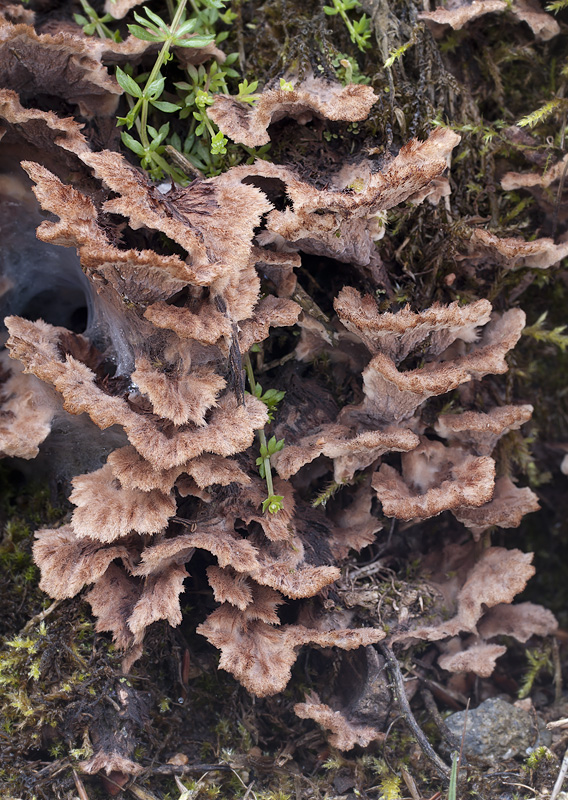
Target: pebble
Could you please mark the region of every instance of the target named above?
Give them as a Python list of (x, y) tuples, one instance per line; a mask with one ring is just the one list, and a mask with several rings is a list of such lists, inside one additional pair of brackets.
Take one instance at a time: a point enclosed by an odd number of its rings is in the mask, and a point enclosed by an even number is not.
[(457, 712), (451, 715), (444, 721), (457, 740), (461, 740), (465, 720), (464, 750), (466, 757), (474, 762), (490, 766), (518, 755), (525, 757), (534, 747), (550, 744), (550, 732), (536, 727), (534, 715), (499, 698), (489, 698), (477, 707), (466, 712)]

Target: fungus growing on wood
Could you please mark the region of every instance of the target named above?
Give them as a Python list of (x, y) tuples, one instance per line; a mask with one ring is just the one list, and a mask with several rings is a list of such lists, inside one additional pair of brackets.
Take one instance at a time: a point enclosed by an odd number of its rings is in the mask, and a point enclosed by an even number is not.
[[(530, 406), (439, 416), (436, 431), (449, 445), (428, 438), (423, 414), (429, 399), (507, 369), (506, 355), (519, 339), (525, 316), (518, 308), (496, 315), (487, 300), (382, 312), (375, 298), (346, 285), (335, 299), (336, 320), (314, 311), (296, 280), (303, 253), (320, 254), (367, 270), (365, 279), (380, 272), (376, 245), (384, 232), (384, 211), (437, 190), (459, 136), (448, 130), (437, 130), (425, 141), (412, 140), (379, 166), (368, 160), (346, 165), (321, 189), (286, 165), (257, 162), (164, 194), (116, 152), (93, 152), (76, 124), (21, 107), (14, 94), (2, 94), (8, 135), (48, 136), (51, 150), (80, 167), (80, 187), (66, 185), (41, 163), (23, 162), (41, 206), (59, 219), (42, 221), (37, 236), (44, 242), (75, 248), (88, 283), (95, 321), (82, 333), (13, 314), (7, 318), (9, 352), (50, 398), (59, 395), (67, 415), (87, 414), (101, 429), (114, 428), (118, 435), (105, 463), (73, 477), (71, 523), (38, 532), (33, 554), (42, 572), (41, 586), (54, 597), (73, 597), (85, 587), (98, 630), (111, 632), (129, 670), (141, 653), (146, 632), (155, 621), (182, 622), (181, 597), (192, 567), (206, 561), (206, 576), (218, 606), (197, 628), (221, 653), (220, 664), (252, 692), (262, 697), (284, 689), (301, 645), (355, 649), (384, 639), (381, 627), (360, 628), (352, 613), (327, 614), (323, 598), (340, 575), (340, 564), (350, 550), (369, 546), (383, 525), (379, 512), (410, 521), (450, 510), (467, 524), (479, 507), (499, 522), (500, 483), (494, 493), (493, 446), (502, 433), (520, 426), (530, 415)], [(271, 458), (273, 491), (283, 502), (277, 514), (263, 511), (267, 487), (253, 464), (259, 452), (251, 450), (256, 431), (266, 426), (270, 411), (254, 389), (245, 395), (239, 359), (277, 328), (288, 333), (298, 321), (303, 331), (295, 356), (308, 359), (323, 345), (353, 391), (349, 402), (339, 402), (319, 387), (312, 402), (295, 403), (293, 380), (287, 385), (291, 401), (274, 421), (274, 435), (286, 445)], [(495, 574), (494, 548), (464, 570), (453, 619), (390, 631), (391, 642), (442, 641), (463, 631), (472, 635), (486, 608), (510, 602), (532, 573), (528, 555), (499, 549), (500, 589), (490, 589), (488, 574)], [(340, 748), (381, 738), (379, 729), (313, 699), (298, 706), (298, 713), (327, 725)], [(348, 499), (325, 511), (309, 507), (304, 477), (311, 470), (321, 478), (332, 471), (337, 486), (358, 483)], [(292, 115), (321, 112), (326, 95), (313, 83), (284, 98)], [(374, 97), (366, 86), (332, 90), (335, 95), (369, 105)], [(245, 123), (267, 114), (263, 137), (274, 116), (270, 89)], [(111, 769), (129, 769), (108, 754), (92, 764)], [(389, 463), (401, 453), (402, 472)], [(158, 243), (167, 236), (169, 255)]]
[(540, 506), (536, 494), (528, 487), (518, 488), (507, 475), (497, 479), (493, 496), (489, 502), (479, 507), (463, 507), (455, 511), (456, 518), (470, 529), (475, 539), (479, 539), (480, 535), (488, 528), (494, 526), (505, 528), (515, 528), (519, 526), (525, 514), (539, 510)]
[(132, 530), (142, 533), (157, 533), (166, 527), (168, 519), (175, 514), (176, 504), (172, 495), (162, 493), (157, 488), (147, 492), (134, 488), (125, 489), (113, 475), (111, 466), (107, 464), (100, 469), (87, 475), (77, 476), (72, 482), (74, 488), (70, 496), (71, 501), (76, 507), (72, 517), (73, 531), (80, 537), (87, 537), (104, 542), (110, 542), (125, 536)]
[(370, 86), (350, 84), (346, 86), (311, 75), (290, 88), (265, 88), (260, 94), (256, 103), (252, 106), (228, 95), (217, 95), (214, 103), (208, 111), (208, 115), (218, 126), (224, 135), (235, 141), (250, 147), (265, 145), (271, 140), (268, 131), (269, 126), (286, 117), (291, 117), (301, 124), (311, 121), (314, 116), (335, 121), (357, 122), (366, 119), (372, 106), (379, 99)]
[(449, 448), (438, 442), (423, 439), (420, 445), (412, 451), (402, 456), (402, 475), (387, 464), (383, 464), (373, 477), (372, 484), (387, 516), (402, 519), (426, 519), (445, 511), (480, 506), (492, 499), (494, 489), (495, 467), (493, 460), (488, 457), (476, 457), (458, 448)]
[(493, 408), (487, 413), (469, 411), (459, 414), (450, 414), (440, 415), (434, 427), (438, 435), (452, 443), (468, 447), (478, 455), (490, 455), (499, 439), (510, 431), (518, 429), (532, 417), (533, 407), (529, 405), (522, 406), (502, 406)]
[(104, 5), (105, 13), (111, 14), (116, 19), (121, 19), (133, 8), (141, 4), (142, 0), (105, 0), (105, 7)]
[(513, 269), (521, 267), (529, 267), (541, 269), (546, 269), (558, 263), (568, 255), (568, 242), (556, 244), (552, 238), (538, 238), (533, 241), (527, 241), (514, 237), (499, 237), (494, 234), (482, 229), (475, 229), (469, 241), (469, 251), (467, 258), (470, 263), (489, 261), (493, 264), (497, 263), (508, 269)]
[(364, 747), (368, 746), (372, 741), (382, 741), (386, 735), (371, 726), (352, 723), (340, 710), (334, 710), (329, 706), (321, 702), (317, 693), (311, 692), (306, 698), (304, 703), (297, 703), (294, 707), (295, 714), (303, 719), (312, 719), (330, 733), (328, 740), (331, 746), (343, 751), (349, 751), (357, 745)]
[(325, 647), (336, 646), (348, 650), (367, 645), (382, 640), (386, 634), (382, 631), (369, 628), (359, 629), (320, 631), (300, 625), (289, 625), (275, 628), (257, 616), (256, 603), (243, 611), (228, 604), (221, 605), (198, 629), (213, 644), (221, 650), (220, 666), (235, 675), (244, 686), (258, 696), (273, 694), (284, 689), (290, 678), (290, 670), (297, 657), (298, 648), (304, 644), (310, 643)]
[[(79, 114), (84, 117), (108, 117), (115, 113), (123, 90), (113, 75), (106, 69), (117, 64), (136, 63), (148, 52), (157, 51), (157, 43), (142, 40), (132, 35), (118, 42), (111, 38), (86, 37), (79, 26), (74, 23), (51, 20), (42, 27), (39, 33), (35, 29), (33, 12), (14, 14), (5, 8), (0, 10), (0, 67), (3, 78), (3, 88), (17, 92), (25, 103), (29, 101), (37, 102), (37, 97), (43, 95), (59, 97), (71, 104), (77, 105)], [(182, 54), (186, 63), (199, 64), (213, 57), (224, 61), (224, 54), (213, 45), (197, 48), (190, 48), (191, 52)], [(121, 0), (121, 6), (116, 4), (117, 10), (121, 8), (127, 13), (129, 0)]]
[(334, 460), (334, 477), (336, 481), (350, 480), (355, 472), (368, 466), (378, 458), (388, 452), (413, 450), (419, 442), (418, 437), (409, 430), (392, 428), (384, 430), (366, 431), (354, 436), (350, 435), (351, 431), (348, 427), (335, 424), (319, 426), (319, 430), (309, 436), (289, 445), (282, 451), (276, 455), (273, 461), (280, 477), (288, 478), (297, 473), (300, 468), (322, 454)]
[(403, 361), (418, 345), (427, 340), (427, 354), (431, 357), (440, 355), (453, 341), (475, 342), (478, 337), (477, 329), (490, 321), (491, 305), (486, 299), (462, 306), (455, 302), (447, 306), (435, 305), (419, 313), (412, 312), (408, 305), (396, 313), (379, 313), (375, 299), (369, 295), (363, 296), (352, 287), (345, 287), (334, 301), (334, 307), (343, 325), (359, 337), (372, 354), (383, 353), (397, 363)]
[(399, 370), (391, 357), (381, 351), (373, 357), (363, 372), (363, 389), (365, 397), (360, 405), (345, 408), (341, 420), (365, 419), (388, 424), (410, 418), (428, 398), (446, 393), (471, 380), (478, 380), (487, 374), (503, 374), (508, 368), (504, 357), (517, 343), (525, 323), (525, 314), (519, 309), (514, 309), (499, 316), (495, 315), (485, 327), (480, 341), (473, 344), (467, 353), (448, 360), (441, 359), (428, 361), (425, 366), (406, 371)]
[(267, 216), (265, 228), (257, 238), (263, 246), (275, 244), (277, 249), (288, 248), (330, 257), (347, 263), (368, 265), (374, 256), (375, 242), (383, 234), (383, 212), (403, 202), (444, 172), (447, 167), (447, 158), (461, 137), (447, 129), (436, 129), (424, 143), (415, 139), (403, 146), (397, 155), (380, 171), (370, 172), (365, 164), (361, 165), (361, 177), (357, 183), (357, 191), (350, 190), (340, 173), (331, 177), (330, 189), (320, 190), (301, 179), (291, 168), (260, 161), (251, 166), (239, 166), (219, 178), (220, 182), (233, 182), (236, 178), (261, 187), (276, 180), (285, 187), (285, 193), (290, 202), (284, 210), (273, 209)]
[(479, 635), (486, 641), (497, 636), (512, 636), (518, 641), (523, 643), (528, 641), (531, 636), (535, 635), (545, 637), (554, 633), (558, 627), (558, 623), (553, 613), (542, 606), (529, 602), (524, 602), (515, 604), (499, 604), (487, 610), (481, 619), (477, 627)]
[(461, 585), (454, 597), (455, 615), (449, 619), (430, 625), (418, 625), (407, 631), (394, 634), (392, 641), (407, 641), (411, 640), (438, 641), (457, 635), (462, 632), (476, 633), (478, 623), (487, 610), (499, 605), (512, 603), (514, 597), (524, 589), (528, 581), (535, 574), (535, 568), (531, 565), (533, 553), (523, 553), (517, 549), (509, 550), (498, 547), (489, 547), (473, 565), (467, 555), (466, 562), (462, 564), (462, 576), (458, 575), (452, 584)]
[(516, 0), (511, 4), (506, 3), (505, 0), (475, 0), (471, 2), (461, 2), (453, 3), (448, 9), (441, 6), (432, 11), (423, 11), (419, 13), (419, 19), (423, 19), (432, 28), (435, 33), (442, 32), (445, 28), (450, 27), (455, 30), (460, 30), (468, 23), (480, 17), (490, 13), (509, 12), (519, 21), (527, 23), (537, 38), (546, 42), (560, 33), (560, 27), (554, 18), (543, 11), (539, 4), (530, 0)]
[(454, 653), (445, 653), (438, 658), (438, 663), (441, 668), (451, 672), (471, 672), (481, 677), (489, 677), (493, 672), (495, 668), (495, 663), (497, 659), (506, 653), (507, 649), (504, 645), (480, 643)]
[(8, 456), (29, 459), (35, 458), (39, 452), (39, 446), (47, 437), (51, 431), (53, 418), (60, 409), (58, 400), (41, 381), (30, 375), (23, 374), (21, 365), (10, 360), (4, 351), (0, 356), (0, 456)]

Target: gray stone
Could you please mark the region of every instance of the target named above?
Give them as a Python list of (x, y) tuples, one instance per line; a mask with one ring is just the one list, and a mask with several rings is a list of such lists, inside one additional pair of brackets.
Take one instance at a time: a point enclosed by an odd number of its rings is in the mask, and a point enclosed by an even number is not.
[(475, 762), (491, 765), (518, 755), (525, 756), (528, 748), (534, 747), (539, 738), (539, 731), (531, 714), (499, 698), (490, 698), (482, 703), (476, 708), (467, 712), (458, 712), (451, 715), (445, 721), (451, 732), (461, 741), (465, 720), (464, 752), (467, 758)]

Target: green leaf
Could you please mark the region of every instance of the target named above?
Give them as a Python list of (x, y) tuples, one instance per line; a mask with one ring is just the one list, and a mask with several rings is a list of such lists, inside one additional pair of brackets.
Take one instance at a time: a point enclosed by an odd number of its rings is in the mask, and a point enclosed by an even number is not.
[(158, 76), (149, 86), (145, 87), (144, 92), (145, 96), (151, 99), (158, 99), (162, 93), (164, 89), (165, 84), (165, 80), (162, 75), (158, 75)]
[(181, 153), (182, 151), (182, 145), (180, 137), (178, 133), (174, 132), (170, 138), (169, 144), (176, 150)]
[(137, 98), (142, 98), (142, 90), (140, 86), (118, 66), (116, 68), (115, 76), (119, 84), (127, 94)]
[(227, 153), (226, 146), (228, 143), (228, 141), (219, 130), (212, 138), (211, 141), (211, 153), (214, 155), (224, 155)]
[(177, 29), (176, 33), (176, 37), (186, 34), (191, 33), (195, 30), (197, 23), (197, 19), (190, 19), (185, 22)]
[(323, 9), (326, 15), (334, 15), (338, 14), (338, 9), (327, 6), (324, 6)]
[(271, 495), (264, 500), (262, 504), (262, 508), (263, 512), (270, 511), (268, 512), (272, 514), (276, 513), (283, 508), (283, 503), (284, 497), (277, 495)]
[(188, 39), (178, 40), (176, 39), (174, 43), (176, 46), (187, 47), (205, 47), (210, 44), (214, 42), (214, 36), (210, 35), (199, 35)]
[(169, 132), (170, 125), (168, 121), (162, 125), (157, 133), (153, 138), (152, 144), (157, 146), (162, 143), (167, 136)]
[(126, 124), (129, 130), (133, 125), (138, 115), (139, 110), (142, 103), (142, 99), (138, 99), (136, 103), (126, 116), (117, 118), (117, 124), (120, 125)]
[[(146, 5), (143, 10), (146, 14), (149, 20), (155, 24), (159, 28), (163, 30), (166, 34), (170, 34), (170, 29), (168, 25), (165, 21), (149, 8)], [(135, 12), (134, 13), (135, 19), (142, 24), (147, 24), (146, 20)]]
[(145, 150), (141, 143), (134, 139), (131, 135), (124, 131), (121, 131), (121, 137), (122, 141), (125, 145), (139, 156), (141, 157), (145, 155)]
[(173, 113), (177, 111), (182, 107), (179, 105), (165, 101), (159, 101), (151, 100), (149, 101), (152, 106), (165, 113)]
[(154, 33), (146, 29), (134, 24), (128, 24), (128, 29), (131, 34), (136, 38), (146, 41), (155, 42), (160, 42), (164, 41), (164, 37), (159, 33)]
[(452, 755), (452, 765), (450, 777), (450, 781), (448, 789), (448, 800), (456, 800), (457, 794), (457, 784), (459, 759), (459, 755), (456, 751)]

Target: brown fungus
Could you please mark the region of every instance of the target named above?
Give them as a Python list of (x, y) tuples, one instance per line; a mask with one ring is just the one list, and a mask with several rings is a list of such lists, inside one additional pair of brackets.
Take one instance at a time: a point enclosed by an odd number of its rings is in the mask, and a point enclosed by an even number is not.
[(268, 129), (270, 125), (285, 117), (291, 117), (302, 124), (310, 121), (313, 116), (334, 120), (354, 122), (366, 119), (372, 106), (378, 99), (370, 86), (350, 84), (344, 87), (341, 84), (310, 76), (292, 88), (264, 88), (254, 106), (240, 101), (228, 95), (217, 95), (214, 103), (208, 111), (208, 115), (218, 126), (224, 135), (235, 141), (250, 147), (255, 147), (267, 144), (270, 140)]

